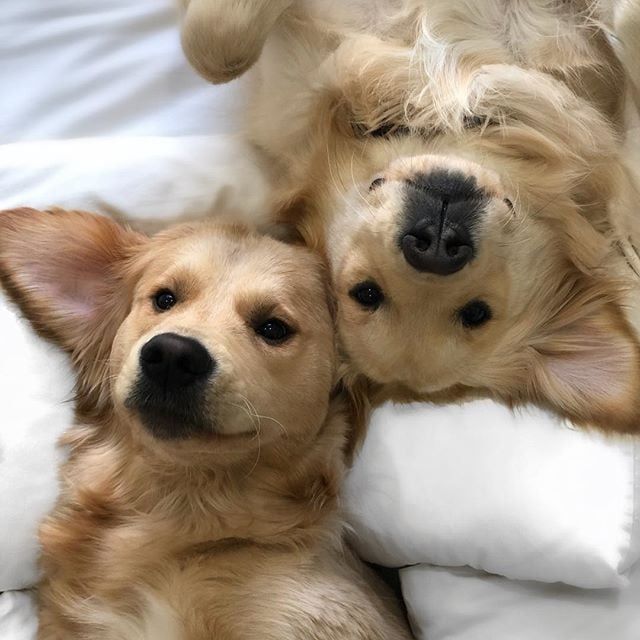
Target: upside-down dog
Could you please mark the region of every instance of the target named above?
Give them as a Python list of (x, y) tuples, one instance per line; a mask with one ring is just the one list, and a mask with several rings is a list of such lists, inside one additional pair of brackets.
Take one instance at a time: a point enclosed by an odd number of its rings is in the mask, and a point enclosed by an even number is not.
[(196, 68), (215, 81), (230, 79), (252, 65), (252, 95), (247, 122), (250, 137), (266, 157), (274, 192), (274, 217), (294, 223), (306, 242), (327, 258), (338, 303), (338, 328), (354, 387), (364, 383), (392, 397), (449, 399), (485, 393), (509, 402), (532, 401), (547, 405), (576, 421), (618, 431), (637, 431), (640, 424), (640, 354), (632, 307), (640, 261), (632, 243), (640, 237), (640, 199), (638, 181), (623, 152), (626, 118), (632, 108), (640, 61), (638, 3), (577, 0), (483, 0), (311, 0), (292, 2), (193, 0), (187, 5), (183, 29), (184, 48)]

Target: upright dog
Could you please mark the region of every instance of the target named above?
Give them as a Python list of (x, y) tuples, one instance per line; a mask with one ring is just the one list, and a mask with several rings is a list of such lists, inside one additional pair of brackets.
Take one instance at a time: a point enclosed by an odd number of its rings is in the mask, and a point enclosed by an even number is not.
[(549, 405), (572, 419), (619, 431), (638, 431), (640, 423), (640, 349), (629, 308), (638, 297), (636, 285), (640, 262), (629, 238), (640, 238), (640, 195), (638, 183), (622, 153), (626, 109), (631, 107), (640, 61), (637, 2), (453, 0), (311, 0), (292, 2), (193, 0), (188, 4), (183, 31), (184, 48), (198, 70), (218, 82), (247, 69), (257, 58), (248, 123), (251, 138), (269, 159), (275, 193), (274, 216), (294, 222), (307, 243), (327, 256), (338, 301), (339, 333), (350, 360), (352, 379), (368, 380), (389, 396), (450, 398), (469, 393), (490, 394), (510, 402), (533, 401)]
[(261, 237), (241, 226), (210, 223), (174, 228), (149, 239), (104, 218), (78, 212), (20, 210), (0, 213), (0, 281), (36, 330), (69, 352), (77, 372), (77, 422), (64, 439), (70, 451), (58, 505), (41, 529), (44, 578), (40, 591), (41, 612), (39, 638), (43, 640), (158, 640), (409, 639), (409, 634), (386, 594), (343, 548), (336, 499), (342, 472), (346, 430), (341, 398), (332, 392), (336, 370), (333, 324), (320, 262), (307, 251)]

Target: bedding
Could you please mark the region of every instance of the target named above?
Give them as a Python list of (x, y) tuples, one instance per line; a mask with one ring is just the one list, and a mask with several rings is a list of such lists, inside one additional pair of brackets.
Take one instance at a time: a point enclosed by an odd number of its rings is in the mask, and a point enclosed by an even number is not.
[(108, 136), (174, 136), (219, 134), (234, 128), (237, 106), (242, 99), (239, 87), (233, 84), (214, 89), (199, 78), (181, 54), (177, 24), (177, 3), (170, 0), (28, 0), (3, 0), (0, 27), (0, 92), (3, 97), (0, 113), (0, 144), (31, 140)]
[(515, 579), (560, 582), (587, 588), (624, 587), (628, 569), (637, 561), (640, 550), (640, 448), (633, 438), (605, 436), (572, 428), (568, 423), (533, 407), (515, 411), (488, 400), (445, 406), (386, 404), (374, 413), (364, 445), (345, 485), (345, 509), (355, 532), (356, 548), (367, 560), (392, 567), (421, 563), (449, 566), (466, 565)]
[(636, 565), (630, 575), (630, 585), (624, 589), (583, 590), (565, 585), (515, 581), (466, 568), (454, 569), (423, 565), (401, 570), (402, 589), (417, 640), (638, 640), (640, 636), (640, 565)]
[(124, 218), (178, 220), (223, 210), (259, 221), (264, 208), (265, 182), (252, 157), (251, 149), (238, 138), (229, 135), (179, 137), (159, 136), (126, 136), (28, 142), (0, 145), (0, 209), (22, 206), (82, 208), (105, 212), (115, 212)]
[(37, 609), (34, 591), (13, 591), (0, 593), (0, 637), (4, 640), (35, 640), (37, 631)]
[[(374, 425), (392, 439), (368, 441), (388, 478), (386, 488), (374, 479), (362, 497), (374, 497), (370, 504), (347, 492), (344, 502), (365, 552), (382, 553), (387, 563), (421, 562), (401, 572), (403, 588), (419, 637), (428, 632), (430, 640), (557, 640), (636, 640), (640, 635), (616, 636), (613, 630), (640, 629), (640, 607), (605, 605), (609, 602), (639, 602), (638, 563), (632, 572), (629, 567), (638, 554), (638, 505), (631, 507), (631, 445), (578, 433), (539, 414), (507, 415), (501, 406), (488, 404), (439, 409), (386, 407), (374, 414)], [(3, 106), (0, 112), (0, 208), (23, 205), (83, 207), (120, 215), (172, 219), (202, 214), (219, 205), (252, 217), (264, 212), (264, 183), (246, 147), (233, 135), (242, 88), (238, 83), (211, 88), (191, 71), (180, 53), (173, 0), (30, 0), (9, 0), (2, 5), (0, 72)], [(33, 640), (36, 626), (32, 592), (6, 590), (32, 586), (37, 578), (37, 525), (55, 501), (57, 466), (65, 454), (54, 443), (70, 419), (71, 382), (65, 358), (35, 337), (4, 301), (0, 299), (0, 384), (3, 412), (0, 427), (0, 592), (0, 639)], [(536, 578), (545, 582), (520, 582), (464, 568), (433, 567), (425, 561), (474, 565), (513, 576)], [(568, 629), (580, 629), (587, 608), (603, 599), (593, 610), (604, 618), (591, 628), (603, 635), (561, 635)], [(526, 636), (511, 608), (528, 621), (549, 613), (543, 636)], [(390, 539), (390, 515), (412, 525), (413, 538)], [(608, 472), (591, 497), (580, 486), (590, 464), (594, 480)], [(616, 585), (605, 591), (547, 584), (553, 579), (587, 586)], [(350, 480), (352, 489), (373, 473), (359, 466)], [(404, 554), (407, 542), (423, 554), (414, 561)], [(416, 441), (402, 439), (413, 431), (420, 431)], [(366, 517), (374, 512), (381, 517), (372, 525)], [(595, 518), (594, 507), (608, 517)], [(535, 445), (529, 456), (525, 444)], [(405, 449), (406, 460), (396, 457)]]
[(57, 440), (70, 423), (73, 413), (70, 401), (73, 392), (71, 371), (66, 357), (48, 344), (38, 339), (27, 324), (21, 321), (16, 312), (0, 293), (0, 342), (3, 352), (10, 355), (10, 364), (0, 365), (0, 388), (2, 392), (2, 426), (0, 436), (0, 590), (19, 589), (32, 586), (37, 578), (37, 527), (39, 522), (50, 510), (57, 496), (57, 469), (63, 458), (64, 452), (55, 446)]

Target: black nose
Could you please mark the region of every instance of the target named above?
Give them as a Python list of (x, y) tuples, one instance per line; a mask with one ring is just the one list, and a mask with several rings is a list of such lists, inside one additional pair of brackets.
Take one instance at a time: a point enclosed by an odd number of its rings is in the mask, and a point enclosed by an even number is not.
[(407, 262), (418, 271), (444, 275), (450, 275), (460, 270), (473, 259), (475, 252), (473, 229), (485, 204), (486, 196), (477, 186), (474, 178), (460, 173), (444, 172), (436, 172), (419, 176), (407, 182), (405, 193), (405, 218), (407, 222), (400, 238), (400, 247)]
[(215, 367), (215, 362), (201, 343), (194, 339), (171, 333), (164, 333), (156, 336), (149, 340), (142, 348), (140, 352), (140, 364), (145, 377), (151, 382), (161, 386), (166, 390), (173, 390), (188, 386), (205, 379), (212, 373)]

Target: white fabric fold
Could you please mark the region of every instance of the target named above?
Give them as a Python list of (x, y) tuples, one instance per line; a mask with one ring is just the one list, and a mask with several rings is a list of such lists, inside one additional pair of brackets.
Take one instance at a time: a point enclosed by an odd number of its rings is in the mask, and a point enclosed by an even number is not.
[(630, 573), (630, 584), (624, 589), (583, 590), (565, 585), (515, 581), (469, 569), (450, 569), (422, 564), (401, 570), (401, 580), (403, 595), (408, 608), (416, 640), (638, 640), (640, 636), (640, 563)]
[(345, 486), (344, 506), (359, 552), (370, 561), (395, 567), (425, 562), (445, 566), (469, 566), (515, 579), (560, 582), (587, 588), (617, 587), (626, 584), (625, 573), (638, 558), (638, 535), (636, 503), (640, 482), (635, 449), (638, 445), (632, 438), (607, 436), (572, 428), (568, 423), (534, 407), (513, 411), (487, 399), (451, 406), (386, 404), (374, 412), (368, 436)]

